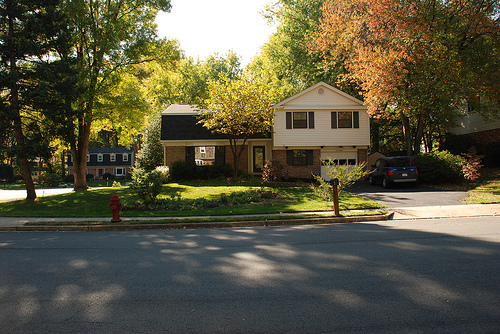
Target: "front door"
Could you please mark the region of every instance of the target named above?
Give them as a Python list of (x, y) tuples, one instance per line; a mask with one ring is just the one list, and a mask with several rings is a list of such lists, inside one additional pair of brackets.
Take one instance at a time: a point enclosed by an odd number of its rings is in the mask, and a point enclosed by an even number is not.
[(265, 158), (265, 146), (254, 146), (253, 149), (253, 172), (256, 173), (262, 172), (263, 166), (264, 168)]

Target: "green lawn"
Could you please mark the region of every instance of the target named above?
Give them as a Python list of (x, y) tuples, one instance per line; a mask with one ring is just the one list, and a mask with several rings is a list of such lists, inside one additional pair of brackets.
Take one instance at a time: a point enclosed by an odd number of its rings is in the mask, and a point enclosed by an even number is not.
[[(259, 184), (202, 182), (196, 183), (173, 183), (164, 185), (160, 197), (171, 198), (193, 199), (198, 198), (214, 199), (223, 194), (256, 190), (272, 190), (278, 193), (278, 197), (259, 202), (241, 205), (229, 205), (210, 209), (179, 211), (121, 211), (121, 217), (138, 217), (159, 216), (163, 217), (184, 216), (253, 214), (260, 214), (333, 210), (332, 203), (328, 203), (316, 196), (308, 186), (287, 186), (263, 187)], [(39, 198), (33, 203), (22, 201), (3, 202), (0, 206), (0, 216), (41, 217), (106, 217), (111, 215), (109, 204), (111, 195), (116, 192), (122, 203), (132, 202), (138, 200), (133, 191), (130, 187), (122, 187), (118, 188), (95, 188), (88, 191)], [(340, 210), (369, 209), (376, 209), (382, 207), (378, 203), (352, 195), (344, 192), (340, 197)]]

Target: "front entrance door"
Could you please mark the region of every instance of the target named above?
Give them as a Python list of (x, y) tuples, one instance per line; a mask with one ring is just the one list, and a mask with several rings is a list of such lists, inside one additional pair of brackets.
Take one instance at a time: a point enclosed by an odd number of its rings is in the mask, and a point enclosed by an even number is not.
[(254, 146), (253, 149), (253, 173), (257, 173), (261, 172), (264, 166), (265, 160), (265, 146)]

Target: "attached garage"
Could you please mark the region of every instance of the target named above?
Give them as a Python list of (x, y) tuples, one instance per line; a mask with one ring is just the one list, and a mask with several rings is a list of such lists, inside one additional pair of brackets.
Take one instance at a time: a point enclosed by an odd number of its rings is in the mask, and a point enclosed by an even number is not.
[[(321, 161), (329, 161), (329, 159), (333, 160), (335, 164), (343, 165), (347, 164), (348, 165), (355, 165), (358, 163), (357, 158), (358, 158), (358, 154), (357, 150), (347, 151), (341, 151), (337, 150), (333, 151), (321, 150)], [(327, 181), (331, 180), (327, 173), (327, 168), (322, 163), (321, 170), (321, 176)]]

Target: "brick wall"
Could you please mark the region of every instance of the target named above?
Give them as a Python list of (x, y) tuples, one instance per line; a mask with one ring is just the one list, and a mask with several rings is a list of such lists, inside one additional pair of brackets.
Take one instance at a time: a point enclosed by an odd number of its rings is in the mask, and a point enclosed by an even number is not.
[(166, 164), (167, 166), (171, 166), (174, 162), (179, 161), (185, 161), (185, 155), (186, 155), (184, 146), (176, 146), (178, 147), (173, 146), (170, 146), (166, 147)]
[(285, 178), (293, 178), (312, 179), (312, 172), (316, 170), (316, 171), (320, 172), (321, 168), (320, 157), (320, 150), (313, 150), (313, 165), (301, 166), (287, 166), (286, 155), (286, 150), (273, 150), (272, 160), (280, 162), (285, 168)]
[(474, 140), (483, 145), (485, 145), (494, 142), (500, 141), (500, 129), (493, 129), (491, 130), (483, 131), (469, 134), (469, 136), (473, 138)]

